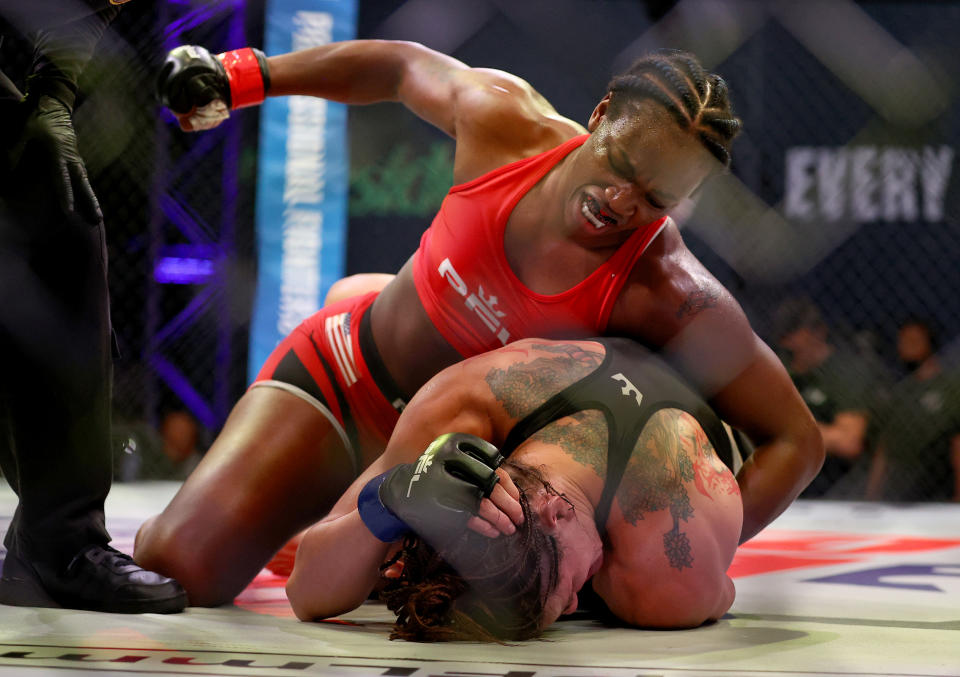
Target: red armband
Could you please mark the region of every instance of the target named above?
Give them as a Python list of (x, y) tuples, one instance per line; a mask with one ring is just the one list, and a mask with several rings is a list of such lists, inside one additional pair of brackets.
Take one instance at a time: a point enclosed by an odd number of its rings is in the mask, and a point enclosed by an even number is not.
[(269, 88), (269, 77), (267, 72), (265, 56), (259, 50), (247, 47), (222, 53), (218, 57), (226, 72), (229, 84), (231, 101), (229, 106), (233, 109), (255, 105), (262, 103)]

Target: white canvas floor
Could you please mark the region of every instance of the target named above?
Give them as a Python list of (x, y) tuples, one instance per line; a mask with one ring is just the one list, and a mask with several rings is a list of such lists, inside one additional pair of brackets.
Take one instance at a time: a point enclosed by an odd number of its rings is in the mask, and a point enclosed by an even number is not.
[[(186, 610), (183, 614), (130, 616), (65, 610), (0, 607), (0, 677), (85, 676), (107, 674), (279, 676), (292, 675), (495, 677), (653, 677), (842, 675), (847, 676), (960, 676), (960, 505), (903, 506), (799, 501), (757, 538), (741, 548), (731, 569), (739, 593), (730, 614), (715, 624), (688, 631), (650, 631), (607, 627), (583, 617), (559, 622), (541, 640), (506, 646), (463, 643), (430, 645), (389, 641), (390, 613), (373, 602), (331, 623), (300, 623), (293, 617), (283, 591), (283, 580), (264, 571), (231, 607)], [(173, 483), (115, 485), (107, 502), (108, 525), (117, 548), (131, 552), (133, 534), (142, 520), (164, 506), (177, 488)], [(0, 492), (0, 533), (5, 529), (15, 506), (15, 496), (4, 485)]]

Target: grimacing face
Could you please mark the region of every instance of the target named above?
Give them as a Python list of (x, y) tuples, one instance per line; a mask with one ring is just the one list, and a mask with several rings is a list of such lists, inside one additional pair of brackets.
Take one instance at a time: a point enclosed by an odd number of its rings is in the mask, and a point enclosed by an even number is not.
[(615, 119), (608, 118), (606, 105), (601, 101), (590, 120), (591, 137), (582, 145), (571, 183), (568, 217), (587, 233), (603, 233), (634, 229), (661, 218), (690, 196), (717, 167), (718, 163), (694, 135), (682, 129), (664, 109), (650, 102), (630, 106)]

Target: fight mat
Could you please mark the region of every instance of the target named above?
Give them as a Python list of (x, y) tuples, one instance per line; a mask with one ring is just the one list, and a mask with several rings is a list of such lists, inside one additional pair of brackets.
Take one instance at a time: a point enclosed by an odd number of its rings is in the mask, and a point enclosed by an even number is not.
[[(373, 601), (333, 621), (302, 623), (294, 618), (284, 594), (284, 580), (264, 570), (231, 606), (166, 615), (126, 615), (54, 609), (0, 607), (0, 677), (81, 676), (122, 674), (260, 677), (309, 675), (427, 677), (680, 677), (709, 676), (792, 677), (817, 675), (860, 676), (960, 676), (960, 504), (906, 505), (798, 501), (754, 540), (741, 547), (730, 571), (738, 592), (731, 611), (716, 623), (690, 630), (662, 631), (612, 627), (581, 613), (555, 623), (541, 639), (505, 646), (474, 643), (422, 644), (388, 640), (391, 613)], [(137, 525), (166, 505), (178, 486), (171, 483), (115, 484), (107, 503), (107, 522), (117, 548), (130, 553)], [(0, 530), (5, 530), (15, 507), (15, 496), (5, 486), (0, 492)]]

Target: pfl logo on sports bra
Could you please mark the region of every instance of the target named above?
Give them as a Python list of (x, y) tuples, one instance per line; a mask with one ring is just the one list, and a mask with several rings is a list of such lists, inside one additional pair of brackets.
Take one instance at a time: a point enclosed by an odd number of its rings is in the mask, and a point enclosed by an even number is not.
[(490, 331), (494, 333), (503, 346), (508, 344), (511, 333), (503, 326), (504, 312), (497, 309), (498, 300), (495, 295), (484, 296), (484, 291), (481, 284), (477, 293), (469, 292), (468, 286), (455, 269), (449, 258), (445, 258), (438, 267), (438, 273), (447, 280), (450, 285), (464, 300), (466, 307), (475, 312)]
[(614, 380), (622, 383), (621, 394), (625, 396), (633, 396), (638, 406), (641, 406), (643, 395), (626, 376), (621, 373), (617, 373), (610, 377)]

